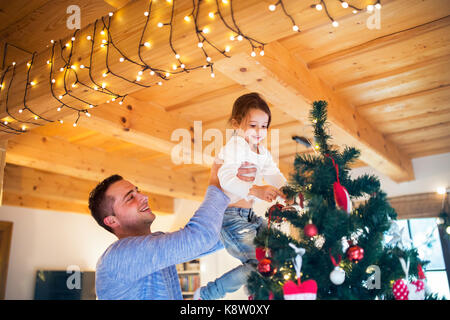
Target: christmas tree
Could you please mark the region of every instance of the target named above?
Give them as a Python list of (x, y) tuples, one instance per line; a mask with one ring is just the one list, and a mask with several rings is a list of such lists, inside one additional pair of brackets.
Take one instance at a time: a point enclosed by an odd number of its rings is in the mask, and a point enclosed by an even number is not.
[[(365, 175), (352, 179), (349, 174), (350, 166), (359, 156), (360, 152), (352, 147), (345, 147), (341, 152), (330, 145), (331, 138), (327, 132), (327, 103), (323, 101), (315, 101), (309, 116), (314, 129), (314, 146), (315, 154), (297, 154), (294, 163), (295, 171), (292, 175), (289, 184), (282, 188), (291, 204), (284, 206), (278, 203), (266, 211), (267, 227), (262, 228), (255, 239), (257, 250), (258, 268), (248, 278), (248, 289), (253, 299), (414, 299), (431, 298), (425, 294), (426, 281), (421, 268), (428, 262), (419, 260), (417, 249), (403, 244), (401, 233), (395, 223), (396, 213), (387, 200), (387, 196), (380, 188), (380, 182), (375, 176)], [(290, 223), (291, 231), (289, 235), (284, 233), (278, 226), (285, 223)], [(394, 236), (390, 242), (385, 243), (385, 234)], [(352, 202), (359, 200), (359, 206), (352, 207)]]

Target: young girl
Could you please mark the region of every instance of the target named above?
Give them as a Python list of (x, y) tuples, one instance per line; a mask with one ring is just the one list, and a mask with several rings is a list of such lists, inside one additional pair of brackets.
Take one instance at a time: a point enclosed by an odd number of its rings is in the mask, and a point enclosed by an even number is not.
[[(194, 298), (208, 300), (223, 298), (226, 293), (237, 291), (246, 282), (249, 274), (257, 265), (255, 250), (254, 239), (263, 222), (263, 218), (256, 216), (252, 208), (254, 201), (260, 199), (271, 202), (279, 196), (284, 198), (283, 194), (279, 189), (286, 184), (286, 180), (274, 162), (269, 152), (261, 143), (267, 135), (267, 131), (271, 121), (271, 112), (266, 102), (256, 93), (250, 93), (240, 97), (234, 102), (232, 114), (229, 121), (234, 129), (234, 134), (217, 156), (224, 163), (217, 174), (222, 188), (231, 201), (225, 212), (220, 236), (226, 250), (241, 261), (242, 265), (226, 273), (219, 278), (198, 289), (195, 293)], [(236, 178), (237, 169), (245, 162), (253, 164), (256, 169), (255, 180), (251, 182), (246, 182)], [(262, 185), (263, 178), (268, 185)]]

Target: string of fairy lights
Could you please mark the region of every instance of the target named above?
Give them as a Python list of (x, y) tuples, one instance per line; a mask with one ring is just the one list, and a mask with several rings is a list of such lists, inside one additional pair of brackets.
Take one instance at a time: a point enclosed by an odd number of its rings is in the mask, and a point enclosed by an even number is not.
[[(93, 56), (97, 46), (107, 49), (104, 55), (106, 69), (102, 73), (102, 79), (113, 77), (142, 88), (148, 88), (154, 86), (162, 86), (164, 82), (169, 80), (171, 75), (186, 73), (198, 69), (209, 69), (211, 77), (215, 78), (214, 65), (211, 56), (211, 50), (216, 51), (224, 57), (230, 57), (231, 46), (226, 45), (222, 48), (214, 43), (209, 37), (211, 31), (209, 26), (201, 26), (199, 21), (205, 14), (211, 19), (218, 17), (221, 22), (232, 34), (228, 36), (230, 41), (247, 41), (251, 48), (250, 55), (255, 58), (258, 53), (263, 56), (265, 43), (244, 33), (239, 26), (236, 18), (232, 0), (215, 0), (215, 10), (206, 12), (201, 5), (205, 0), (192, 0), (192, 11), (183, 18), (184, 23), (192, 23), (197, 40), (197, 46), (204, 58), (204, 63), (196, 66), (189, 66), (182, 60), (182, 48), (177, 48), (173, 38), (174, 25), (180, 21), (175, 21), (176, 0), (165, 0), (171, 5), (170, 21), (159, 21), (156, 26), (162, 31), (167, 30), (169, 47), (176, 60), (169, 69), (162, 69), (151, 65), (144, 59), (142, 50), (150, 49), (153, 45), (146, 38), (153, 11), (154, 0), (150, 0), (147, 8), (143, 13), (145, 20), (137, 48), (137, 61), (124, 53), (115, 40), (111, 28), (111, 23), (115, 13), (110, 12), (108, 15), (96, 20), (92, 25), (92, 32), (84, 38), (90, 42), (89, 65), (77, 64), (73, 62), (74, 47), (78, 41), (82, 41), (78, 35), (79, 30), (75, 30), (70, 40), (64, 44), (61, 40), (51, 40), (51, 58), (45, 62), (49, 65), (49, 81), (51, 97), (59, 103), (56, 111), (60, 112), (64, 107), (73, 111), (78, 115), (72, 126), (77, 126), (81, 116), (91, 117), (89, 110), (99, 105), (79, 96), (74, 92), (77, 87), (83, 87), (85, 92), (94, 92), (107, 96), (106, 103), (117, 101), (121, 106), (127, 95), (115, 92), (108, 86), (106, 80), (101, 82), (95, 79), (93, 72)], [(4, 95), (3, 101), (0, 100), (0, 106), (4, 100), (7, 119), (0, 121), (0, 131), (10, 134), (20, 134), (26, 131), (31, 126), (41, 126), (46, 123), (54, 121), (34, 111), (27, 101), (30, 90), (38, 85), (36, 80), (30, 80), (30, 73), (35, 64), (37, 53), (28, 51), (12, 44), (6, 43), (3, 53), (3, 67), (4, 71), (0, 77), (0, 97)], [(16, 61), (5, 67), (6, 57), (8, 46), (14, 47), (30, 55), (30, 60), (27, 64), (26, 77), (23, 99), (23, 105), (16, 111), (18, 115), (12, 113), (9, 105), (11, 88), (18, 72)], [(110, 66), (112, 51), (119, 55), (119, 63), (129, 63), (140, 68), (135, 77), (130, 78), (112, 70)], [(381, 9), (380, 0), (375, 0), (370, 4), (363, 8), (342, 0), (328, 0), (328, 2), (339, 1), (342, 8), (351, 10), (355, 14), (362, 11), (372, 12), (376, 9)], [(280, 8), (282, 12), (290, 22), (294, 32), (301, 32), (300, 27), (288, 11), (283, 0), (278, 0), (268, 6), (268, 11), (273, 12)], [(315, 0), (316, 3), (311, 5), (312, 9), (325, 12), (333, 27), (339, 27), (338, 21), (332, 16), (325, 0)], [(82, 82), (78, 73), (87, 71), (90, 84)], [(146, 73), (157, 78), (157, 81), (143, 82)], [(59, 51), (60, 59), (63, 63), (62, 67), (56, 68), (56, 59), (57, 51)], [(57, 71), (62, 72), (62, 87), (57, 85)], [(74, 100), (85, 107), (74, 107), (67, 98)], [(228, 9), (230, 21), (226, 21), (224, 13)], [(63, 119), (58, 119), (59, 123), (63, 123)], [(22, 118), (27, 115), (27, 119)]]

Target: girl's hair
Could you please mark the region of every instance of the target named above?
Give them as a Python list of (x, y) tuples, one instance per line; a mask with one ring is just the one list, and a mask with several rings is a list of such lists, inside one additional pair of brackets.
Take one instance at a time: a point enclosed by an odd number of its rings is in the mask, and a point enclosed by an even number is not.
[(258, 109), (264, 112), (268, 115), (268, 123), (267, 127), (269, 127), (271, 122), (271, 112), (266, 102), (262, 99), (258, 93), (254, 92), (253, 93), (245, 94), (236, 99), (233, 106), (232, 113), (228, 121), (230, 125), (233, 119), (237, 121), (238, 124), (241, 124), (243, 120), (247, 117), (248, 114), (251, 109)]

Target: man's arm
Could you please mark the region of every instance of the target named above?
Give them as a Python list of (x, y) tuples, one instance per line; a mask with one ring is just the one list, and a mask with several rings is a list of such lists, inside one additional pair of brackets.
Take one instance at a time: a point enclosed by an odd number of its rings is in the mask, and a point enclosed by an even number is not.
[(223, 214), (229, 202), (229, 198), (219, 189), (214, 186), (214, 181), (208, 188), (203, 202), (194, 215), (183, 229), (172, 233), (125, 238), (120, 240), (115, 243), (103, 258), (104, 259), (98, 268), (97, 272), (107, 271), (111, 277), (118, 280), (133, 281), (156, 271), (172, 265), (191, 260), (205, 252), (205, 248), (211, 248), (217, 244), (219, 232), (222, 224)]

